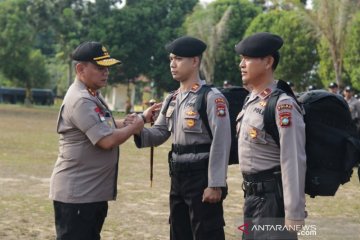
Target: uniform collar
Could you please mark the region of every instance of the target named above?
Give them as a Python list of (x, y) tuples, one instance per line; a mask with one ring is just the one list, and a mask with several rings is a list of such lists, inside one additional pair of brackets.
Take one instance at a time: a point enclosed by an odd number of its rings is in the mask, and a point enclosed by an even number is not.
[(266, 88), (257, 94), (255, 95), (257, 96), (261, 99), (263, 100), (268, 98), (271, 94), (276, 88), (276, 82), (274, 82), (270, 83), (267, 87), (266, 85)]
[(99, 91), (95, 90), (93, 90), (89, 88), (81, 81), (76, 78), (75, 79), (74, 83), (78, 85), (79, 86), (81, 90), (86, 90), (90, 95), (94, 97), (99, 96)]
[(190, 90), (190, 92), (196, 93), (197, 92), (201, 89), (202, 85), (201, 83), (202, 82), (198, 83), (193, 84), (193, 85)]
[[(196, 93), (200, 90), (203, 85), (206, 85), (206, 81), (205, 80), (201, 80), (198, 82), (193, 84), (190, 90), (189, 91), (189, 92)], [(176, 90), (174, 94), (176, 94), (176, 95), (181, 92), (180, 89), (180, 88)]]

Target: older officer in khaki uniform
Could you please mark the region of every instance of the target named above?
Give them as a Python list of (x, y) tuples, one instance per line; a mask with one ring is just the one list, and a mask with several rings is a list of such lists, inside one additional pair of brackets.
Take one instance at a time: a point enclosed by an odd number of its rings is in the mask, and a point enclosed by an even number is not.
[(273, 75), (280, 58), (278, 50), (283, 46), (283, 41), (279, 36), (268, 33), (258, 33), (246, 38), (236, 45), (235, 50), (241, 57), (240, 67), (243, 81), (253, 87), (252, 91), (237, 119), (238, 123), (239, 162), (244, 180), (243, 186), (245, 195), (244, 214), (244, 222), (248, 223), (250, 227), (254, 225), (279, 225), (284, 226), (282, 230), (274, 231), (251, 231), (244, 235), (244, 239), (297, 239), (296, 231), (286, 231), (289, 230), (300, 230), (305, 218), (305, 176), (306, 166), (305, 143), (305, 126), (302, 114), (302, 110), (292, 97), (282, 94), (277, 102), (276, 113), (276, 122), (280, 137), (280, 148), (264, 128), (264, 111), (271, 93), (276, 89), (276, 82)]
[[(209, 134), (195, 107), (195, 102), (205, 83), (199, 76), (199, 67), (201, 60), (201, 56), (206, 47), (205, 43), (195, 38), (189, 37), (180, 37), (165, 47), (170, 54), (170, 68), (173, 78), (180, 83), (180, 88), (165, 99), (161, 112), (153, 127), (141, 131), (140, 135), (136, 136), (135, 140), (138, 147), (156, 146), (162, 144), (171, 136), (173, 144), (169, 157), (169, 163), (171, 179), (170, 202), (170, 240), (220, 240), (225, 238), (223, 229), (224, 223), (222, 201), (227, 194), (226, 183), (227, 169), (231, 140), (230, 123), (227, 102), (223, 95), (215, 88), (210, 91), (207, 96), (207, 115), (213, 138)], [(145, 111), (145, 117), (148, 121), (151, 115), (149, 111)]]
[(52, 174), (50, 188), (50, 198), (54, 201), (55, 219), (57, 239), (89, 240), (100, 239), (100, 232), (106, 216), (108, 207), (107, 201), (116, 199), (117, 174), (119, 153), (118, 145), (122, 143), (137, 131), (143, 127), (143, 121), (140, 117), (134, 120), (133, 124), (125, 127), (123, 121), (115, 121), (107, 105), (98, 90), (106, 85), (109, 73), (108, 67), (119, 63), (119, 61), (111, 57), (104, 46), (97, 42), (85, 42), (77, 47), (72, 54), (72, 58), (76, 63), (76, 79), (67, 92), (60, 110), (57, 126), (57, 131), (60, 135), (59, 146), (59, 154)]

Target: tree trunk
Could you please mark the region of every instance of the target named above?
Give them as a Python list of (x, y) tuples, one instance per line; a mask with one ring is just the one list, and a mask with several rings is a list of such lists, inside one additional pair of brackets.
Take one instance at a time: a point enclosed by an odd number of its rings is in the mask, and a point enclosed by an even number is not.
[(25, 89), (25, 94), (24, 105), (27, 107), (32, 107), (32, 96), (31, 87), (27, 85), (27, 87)]
[(335, 76), (336, 83), (337, 83), (339, 87), (342, 86), (342, 76), (341, 78), (342, 73), (342, 69), (341, 60), (337, 53), (336, 48), (336, 46), (334, 46), (329, 42), (331, 56), (334, 68)]

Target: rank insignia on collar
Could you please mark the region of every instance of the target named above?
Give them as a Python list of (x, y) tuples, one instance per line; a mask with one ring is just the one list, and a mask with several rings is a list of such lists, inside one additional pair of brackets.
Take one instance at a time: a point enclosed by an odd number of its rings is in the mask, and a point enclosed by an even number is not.
[(257, 130), (255, 128), (251, 128), (249, 131), (249, 136), (253, 139), (255, 139), (257, 136)]
[(261, 101), (259, 102), (260, 106), (265, 107), (267, 104), (267, 102), (265, 101)]
[(186, 119), (186, 122), (187, 126), (191, 128), (192, 127), (195, 125), (195, 120), (193, 119)]
[(266, 88), (265, 90), (260, 93), (260, 97), (263, 98), (265, 98), (271, 94), (272, 90), (270, 88)]
[(286, 127), (290, 127), (291, 125), (291, 114), (290, 112), (286, 112), (284, 113), (280, 113), (279, 116), (279, 120), (280, 126), (285, 128)]
[(195, 92), (199, 89), (200, 85), (197, 83), (193, 85), (191, 89), (191, 91)]
[(93, 90), (89, 88), (87, 88), (88, 91), (90, 95), (94, 96), (94, 97), (98, 96), (98, 92), (95, 90)]

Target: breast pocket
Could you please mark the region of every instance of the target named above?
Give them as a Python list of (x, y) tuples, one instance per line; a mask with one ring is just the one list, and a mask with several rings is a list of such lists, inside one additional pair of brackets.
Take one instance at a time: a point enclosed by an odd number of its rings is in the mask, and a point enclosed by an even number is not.
[(202, 122), (200, 118), (200, 115), (197, 115), (193, 116), (186, 116), (183, 121), (183, 130), (184, 132), (193, 133), (202, 133)]
[(265, 131), (255, 127), (251, 125), (249, 125), (244, 134), (245, 134), (245, 140), (252, 143), (259, 144), (266, 144), (268, 143), (266, 139), (266, 133)]

